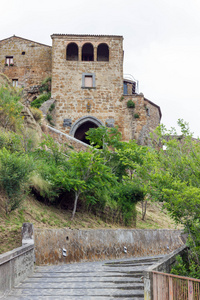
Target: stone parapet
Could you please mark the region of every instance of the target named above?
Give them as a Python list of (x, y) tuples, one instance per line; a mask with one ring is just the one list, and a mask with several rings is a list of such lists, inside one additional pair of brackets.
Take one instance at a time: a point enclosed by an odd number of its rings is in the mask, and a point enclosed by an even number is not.
[(95, 230), (83, 230), (61, 229), (35, 229), (35, 248), (36, 264), (40, 265), (51, 264), (69, 263), (83, 261), (96, 261), (100, 260), (122, 258), (142, 256), (153, 256), (163, 254), (167, 254), (178, 248), (183, 244), (180, 238), (181, 232), (178, 230), (144, 230), (130, 229), (105, 230), (101, 229)]
[(0, 255), (0, 298), (11, 290), (15, 286), (28, 277), (34, 270), (34, 253), (33, 232), (33, 228), (32, 224), (26, 224), (28, 225), (23, 226), (22, 235), (23, 233), (23, 246), (17, 248), (13, 250)]
[(54, 128), (49, 126), (47, 126), (47, 129), (45, 133), (49, 134), (54, 140), (58, 142), (63, 144), (67, 144), (70, 147), (77, 151), (84, 151), (88, 149), (89, 145), (78, 140), (77, 139)]

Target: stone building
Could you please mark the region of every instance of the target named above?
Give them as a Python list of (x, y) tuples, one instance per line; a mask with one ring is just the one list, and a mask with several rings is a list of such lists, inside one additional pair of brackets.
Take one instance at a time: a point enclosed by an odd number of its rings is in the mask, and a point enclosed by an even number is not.
[[(9, 77), (12, 81), (14, 86), (19, 86), (23, 87), (30, 92), (41, 83), (44, 78), (52, 76), (52, 97), (55, 101), (55, 125), (57, 129), (78, 139), (85, 142), (85, 133), (90, 128), (95, 128), (101, 125), (109, 127), (118, 126), (124, 140), (136, 139), (141, 144), (148, 144), (148, 140), (149, 132), (153, 131), (160, 123), (161, 113), (159, 106), (148, 100), (143, 95), (137, 93), (136, 81), (123, 78), (123, 36), (95, 35), (84, 35), (52, 34), (52, 47), (14, 36), (0, 41), (0, 71)], [(132, 100), (134, 103), (135, 107), (129, 108), (126, 104)]]
[[(135, 94), (135, 82), (123, 79), (123, 36), (94, 35), (82, 35), (52, 34), (52, 96), (56, 101), (56, 125), (58, 129), (67, 133), (82, 141), (85, 141), (85, 133), (90, 127), (94, 128), (103, 125), (109, 127), (117, 126), (121, 132), (124, 140), (136, 139), (141, 144), (148, 144), (148, 140), (149, 132), (153, 130), (159, 125), (161, 116), (160, 108), (152, 102), (148, 100), (141, 94)], [(135, 108), (127, 108), (127, 102), (131, 100), (135, 102)]]
[(32, 41), (16, 36), (11, 37), (0, 41), (0, 72), (5, 74), (12, 82), (14, 86), (29, 88), (41, 84), (41, 81), (45, 78), (51, 76), (51, 46), (49, 46)]

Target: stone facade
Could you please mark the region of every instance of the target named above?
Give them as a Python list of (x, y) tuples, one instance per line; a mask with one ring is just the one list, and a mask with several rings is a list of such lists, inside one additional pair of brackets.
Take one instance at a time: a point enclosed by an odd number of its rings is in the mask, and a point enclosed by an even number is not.
[(44, 78), (51, 76), (51, 46), (44, 45), (39, 43), (35, 42), (16, 36), (11, 37), (0, 41), (0, 72), (4, 73), (14, 83), (12, 84), (16, 86), (28, 88), (35, 85), (39, 85)]
[[(149, 132), (153, 130), (159, 125), (161, 116), (160, 108), (156, 105), (144, 98), (144, 95), (133, 94), (131, 81), (127, 83), (127, 95), (123, 95), (123, 36), (117, 36), (76, 35), (63, 35), (55, 34), (51, 36), (53, 41), (52, 52), (52, 96), (56, 101), (56, 128), (85, 142), (85, 138), (84, 133), (90, 128), (102, 125), (110, 127), (117, 125), (122, 134), (123, 140), (128, 141), (134, 138), (141, 144), (147, 144)], [(132, 98), (135, 103), (135, 109), (131, 109), (127, 108), (127, 101)], [(101, 47), (106, 47), (102, 50), (103, 60), (100, 54)], [(137, 114), (140, 118), (134, 118)]]

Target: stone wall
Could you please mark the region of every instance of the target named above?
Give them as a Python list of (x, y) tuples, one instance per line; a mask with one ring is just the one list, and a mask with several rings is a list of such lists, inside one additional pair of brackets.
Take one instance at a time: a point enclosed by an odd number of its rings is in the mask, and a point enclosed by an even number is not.
[(9, 291), (15, 286), (28, 277), (34, 270), (34, 249), (33, 232), (33, 228), (32, 224), (24, 223), (22, 231), (22, 247), (17, 248), (13, 250), (0, 255), (0, 298)]
[(82, 142), (60, 131), (52, 127), (48, 126), (46, 126), (45, 130), (45, 134), (49, 134), (54, 140), (55, 141), (60, 142), (58, 143), (66, 144), (70, 147), (71, 147), (77, 151), (84, 151), (88, 149), (89, 145)]
[[(158, 106), (152, 102), (145, 98), (143, 94), (136, 94), (134, 95), (127, 95), (123, 97), (121, 111), (122, 117), (124, 118), (125, 128), (125, 133), (127, 138), (126, 141), (133, 139), (137, 140), (139, 144), (144, 145), (150, 145), (150, 135), (149, 137), (150, 132), (153, 132), (160, 123), (161, 116), (161, 112), (159, 106)], [(135, 104), (135, 108), (127, 108), (127, 103), (131, 99)], [(138, 115), (138, 119), (137, 116), (135, 116)]]
[[(151, 256), (161, 254), (167, 254), (181, 246), (182, 242), (180, 238), (180, 231), (176, 230), (127, 230), (123, 229), (113, 230), (82, 230), (60, 229), (35, 229), (35, 250), (36, 264), (40, 265), (51, 264), (66, 263), (82, 261), (93, 261), (109, 259), (123, 258), (137, 256)], [(128, 248), (126, 252), (124, 247)]]
[[(40, 84), (43, 79), (47, 77), (51, 76), (51, 48), (52, 47), (35, 42), (22, 38), (15, 36), (11, 37), (0, 41), (0, 72), (5, 73), (11, 81), (14, 79), (18, 79), (18, 86), (22, 87), (23, 86), (26, 88), (35, 85)], [(6, 56), (13, 57), (13, 65), (6, 66)]]

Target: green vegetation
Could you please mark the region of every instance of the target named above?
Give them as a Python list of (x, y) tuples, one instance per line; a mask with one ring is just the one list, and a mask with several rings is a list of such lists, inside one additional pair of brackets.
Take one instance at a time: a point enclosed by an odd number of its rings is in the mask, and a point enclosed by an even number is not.
[(43, 117), (41, 110), (40, 110), (37, 108), (33, 106), (34, 107), (30, 107), (30, 110), (33, 115), (34, 118), (36, 122), (40, 122), (42, 119), (42, 115)]
[(40, 91), (41, 94), (45, 92), (49, 92), (51, 89), (51, 77), (48, 77), (44, 79), (41, 84)]
[(36, 99), (31, 102), (31, 107), (39, 108), (44, 102), (50, 99), (51, 95), (51, 93), (49, 92), (47, 93), (46, 93), (39, 95)]
[(135, 108), (135, 102), (132, 102), (134, 101), (130, 99), (130, 100), (127, 101), (127, 108)]
[(138, 119), (140, 117), (138, 113), (135, 113), (134, 116), (135, 119)]
[(9, 130), (15, 131), (19, 128), (23, 121), (23, 119), (21, 115), (21, 112), (23, 107), (19, 100), (20, 100), (21, 96), (21, 91), (17, 91), (13, 88), (11, 88), (8, 86), (4, 86), (0, 87), (0, 123), (2, 128)]
[[(148, 173), (150, 183), (149, 188), (152, 198), (158, 201), (163, 201), (165, 207), (177, 224), (182, 224), (187, 234), (188, 232), (188, 239), (187, 243), (189, 247), (187, 258), (183, 263), (179, 261), (179, 265), (175, 268), (181, 272), (178, 274), (185, 274), (185, 269), (187, 272), (187, 276), (190, 276), (199, 278), (200, 272), (200, 196), (200, 145), (199, 140), (193, 139), (187, 123), (183, 122), (183, 120), (179, 120), (178, 124), (181, 130), (181, 137), (173, 138), (177, 136), (176, 130), (167, 131), (165, 127), (161, 126), (157, 129), (154, 141), (155, 148), (151, 155), (151, 165), (153, 166), (152, 171)], [(165, 145), (166, 150), (161, 149), (155, 150), (161, 142), (161, 144)]]
[[(161, 125), (151, 137), (152, 147), (139, 146), (134, 140), (127, 142), (121, 141), (121, 135), (117, 128), (110, 128), (100, 127), (96, 129), (89, 129), (87, 137), (93, 147), (84, 152), (76, 152), (66, 145), (59, 145), (50, 137), (44, 137), (38, 146), (33, 135), (30, 135), (29, 131), (24, 128), (21, 114), (22, 106), (20, 102), (20, 94), (15, 89), (3, 87), (0, 90), (0, 118), (2, 126), (0, 133), (0, 187), (4, 194), (3, 205), (8, 217), (18, 207), (28, 192), (32, 192), (44, 203), (66, 208), (72, 212), (72, 222), (76, 224), (75, 216), (80, 210), (98, 216), (98, 221), (108, 218), (112, 223), (118, 222), (127, 226), (135, 226), (136, 218), (136, 203), (145, 203), (144, 208), (151, 201), (160, 201), (177, 224), (181, 224), (189, 235), (188, 242), (189, 248), (187, 261), (179, 262), (178, 270), (184, 272), (193, 277), (199, 277), (200, 271), (200, 152), (200, 142), (193, 139), (187, 124), (180, 120), (178, 121), (182, 135), (176, 139), (177, 134), (174, 130), (168, 131)], [(60, 226), (59, 218), (47, 216), (45, 212), (35, 214), (35, 220), (49, 225)], [(16, 226), (25, 219), (23, 211), (20, 211), (16, 222)], [(61, 222), (63, 226), (71, 225), (69, 218)], [(146, 209), (140, 212), (144, 222)], [(165, 145), (166, 150), (162, 149), (161, 145)], [(82, 220), (79, 224), (85, 225)], [(87, 226), (93, 228), (92, 224)]]

